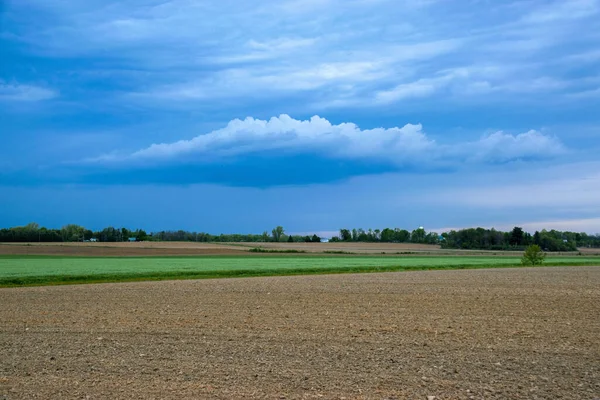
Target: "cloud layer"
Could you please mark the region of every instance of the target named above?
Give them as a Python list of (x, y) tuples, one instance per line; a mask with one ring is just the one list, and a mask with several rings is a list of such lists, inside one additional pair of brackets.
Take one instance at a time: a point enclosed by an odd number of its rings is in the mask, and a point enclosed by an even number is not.
[(224, 128), (186, 140), (152, 145), (127, 155), (107, 155), (96, 158), (94, 162), (132, 162), (155, 163), (165, 162), (186, 163), (208, 163), (227, 158), (256, 154), (286, 155), (309, 154), (326, 158), (353, 160), (363, 160), (399, 166), (411, 165), (427, 167), (428, 163), (435, 162), (453, 166), (457, 163), (469, 162), (476, 163), (499, 163), (527, 159), (545, 159), (563, 154), (566, 150), (558, 139), (533, 130), (516, 135), (500, 132), (485, 135), (475, 141), (466, 141), (461, 143), (441, 144), (424, 133), (421, 124), (407, 124), (402, 127), (363, 129), (351, 122), (335, 124), (317, 115), (308, 120), (297, 120), (285, 114), (268, 120), (262, 120), (249, 117), (243, 120), (237, 119), (231, 121)]
[[(282, 0), (259, 0), (243, 5), (237, 1), (199, 2), (172, 0), (159, 2), (134, 0), (108, 1), (9, 0), (6, 4), (5, 31), (0, 33), (9, 45), (19, 44), (31, 54), (66, 60), (79, 57), (95, 60), (84, 73), (74, 75), (84, 83), (94, 82), (100, 76), (121, 89), (113, 101), (163, 107), (193, 107), (225, 99), (249, 99), (265, 101), (290, 97), (299, 98), (308, 110), (369, 107), (402, 103), (417, 99), (496, 102), (519, 94), (538, 99), (545, 93), (570, 96), (571, 101), (577, 101), (579, 92), (595, 98), (600, 84), (596, 71), (600, 0), (546, 1), (542, 0), (497, 2), (491, 6), (485, 2), (446, 3), (441, 1), (345, 0), (312, 1)], [(586, 69), (571, 60), (585, 60)]]

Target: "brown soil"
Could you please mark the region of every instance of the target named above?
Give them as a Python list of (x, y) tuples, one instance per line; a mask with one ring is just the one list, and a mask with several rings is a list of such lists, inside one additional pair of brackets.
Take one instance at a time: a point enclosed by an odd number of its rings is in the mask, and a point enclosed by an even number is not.
[(0, 399), (122, 399), (245, 398), (292, 399), (312, 398), (425, 399), (434, 395), (438, 399), (592, 399), (600, 397), (600, 267), (573, 267), (285, 277), (218, 280), (150, 282), (31, 288), (0, 289)]
[(41, 243), (19, 244), (0, 244), (0, 255), (52, 255), (75, 256), (175, 256), (212, 255), (248, 255), (248, 248), (237, 246), (215, 244), (167, 242), (142, 242), (138, 243)]
[[(294, 250), (312, 254), (341, 253), (348, 254), (365, 254), (393, 256), (410, 254), (417, 255), (488, 255), (521, 256), (523, 252), (497, 251), (460, 250), (444, 250), (436, 245), (428, 245), (404, 243), (208, 243), (182, 242), (92, 243), (70, 242), (68, 243), (0, 243), (0, 255), (52, 255), (75, 256), (169, 256), (218, 255), (246, 255), (257, 254), (263, 256), (269, 254), (283, 255), (292, 253), (283, 253), (287, 250)], [(272, 250), (278, 253), (249, 253), (248, 250), (256, 247), (260, 247), (267, 250)], [(599, 249), (587, 249), (586, 255), (598, 254)], [(567, 254), (575, 255), (577, 252), (569, 253), (553, 253), (554, 255)]]
[(341, 251), (363, 253), (399, 252), (416, 251), (423, 251), (429, 252), (441, 250), (439, 245), (433, 245), (406, 243), (361, 243), (363, 242), (347, 243), (334, 242), (328, 243), (285, 243), (259, 243), (260, 247), (271, 249), (293, 249), (307, 251)]
[(584, 255), (600, 255), (600, 248), (579, 248), (578, 251), (582, 253)]

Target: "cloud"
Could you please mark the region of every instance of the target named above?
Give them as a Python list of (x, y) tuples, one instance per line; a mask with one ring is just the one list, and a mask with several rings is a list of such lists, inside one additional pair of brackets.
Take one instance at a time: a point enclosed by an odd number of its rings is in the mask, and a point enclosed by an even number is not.
[(515, 79), (511, 82), (507, 82), (506, 75), (522, 73), (523, 71), (513, 66), (489, 65), (483, 65), (478, 67), (462, 68), (440, 71), (432, 77), (424, 78), (411, 82), (403, 83), (389, 90), (383, 90), (375, 93), (375, 105), (396, 103), (404, 100), (437, 96), (441, 96), (445, 93), (455, 97), (478, 96), (492, 94), (531, 94), (549, 92), (556, 92), (577, 84), (578, 80), (565, 81), (548, 77), (539, 77), (523, 79)]
[(229, 98), (241, 98), (249, 96), (258, 97), (272, 97), (285, 92), (311, 91), (327, 86), (336, 86), (376, 80), (386, 73), (381, 64), (374, 62), (336, 62), (318, 64), (304, 69), (297, 67), (243, 68), (231, 68), (215, 74), (209, 79), (156, 87), (150, 91), (131, 93), (129, 99), (149, 99), (161, 102), (165, 100), (188, 102), (194, 100), (203, 100)]
[(596, 0), (568, 0), (570, 1), (555, 0), (548, 5), (537, 9), (525, 16), (524, 21), (530, 23), (545, 23), (560, 20), (569, 20), (587, 18), (597, 14), (600, 10), (600, 3)]
[[(267, 42), (250, 41), (240, 50), (230, 50), (225, 54), (209, 60), (213, 63), (227, 65), (209, 73), (203, 71), (198, 74), (186, 74), (187, 79), (183, 82), (154, 85), (143, 90), (130, 93), (127, 99), (148, 100), (161, 103), (167, 100), (171, 103), (176, 102), (206, 101), (210, 99), (245, 98), (274, 98), (290, 94), (325, 92), (339, 98), (356, 94), (355, 87), (369, 87), (387, 79), (396, 79), (403, 74), (398, 71), (409, 70), (405, 65), (412, 62), (425, 62), (451, 52), (462, 45), (461, 40), (441, 40), (399, 45), (395, 44), (379, 45), (372, 49), (362, 49), (353, 51), (351, 55), (330, 49), (335, 39), (323, 38), (297, 39), (280, 38)], [(356, 105), (365, 102), (353, 97), (351, 101)]]
[[(356, 125), (352, 123), (333, 124), (323, 118), (315, 116), (308, 120), (296, 120), (286, 114), (266, 120), (255, 119), (250, 117), (243, 120), (235, 119), (228, 123), (226, 127), (209, 133), (197, 136), (190, 140), (183, 140), (171, 143), (154, 144), (124, 157), (122, 160), (132, 161), (139, 160), (170, 160), (180, 157), (193, 156), (197, 161), (248, 154), (259, 152), (286, 150), (295, 153), (315, 153), (334, 158), (357, 158), (382, 157), (389, 160), (396, 159), (401, 162), (409, 159), (415, 161), (423, 154), (435, 146), (435, 142), (427, 138), (420, 125), (408, 124), (401, 128), (396, 127), (388, 129), (381, 128), (362, 130)], [(119, 160), (118, 156), (104, 156), (100, 160)]]
[[(191, 2), (184, 0), (153, 2), (126, 0), (119, 2), (76, 2), (31, 0), (27, 2), (8, 2), (7, 18), (10, 34), (6, 39), (27, 52), (56, 59), (83, 56), (98, 60), (92, 69), (106, 68), (103, 77), (122, 90), (95, 94), (113, 96), (108, 102), (155, 108), (222, 108), (222, 104), (260, 101), (278, 105), (283, 101), (296, 107), (265, 111), (269, 113), (319, 111), (325, 108), (350, 109), (396, 104), (410, 104), (410, 100), (427, 98), (436, 103), (496, 102), (500, 99), (519, 100), (522, 94), (545, 100), (538, 94), (551, 91), (563, 95), (582, 74), (575, 62), (554, 66), (568, 48), (585, 54), (597, 48), (597, 22), (590, 19), (598, 12), (598, 0), (504, 2), (495, 5), (491, 14), (485, 2), (480, 1), (451, 6), (439, 1), (339, 0), (282, 1), (260, 0), (249, 4), (228, 0), (216, 2)], [(88, 71), (88, 81), (95, 87), (98, 75)], [(582, 31), (577, 24), (586, 18), (588, 30)], [(566, 101), (582, 101), (577, 97), (562, 96)], [(495, 75), (493, 68), (505, 71)]]
[(458, 70), (460, 71), (453, 72), (455, 71), (432, 78), (419, 79), (418, 81), (401, 84), (390, 90), (381, 91), (376, 93), (375, 97), (378, 103), (390, 103), (414, 97), (427, 97), (432, 95), (441, 89), (449, 85), (454, 80), (469, 75), (464, 71)]
[(17, 84), (18, 83), (7, 83), (0, 80), (0, 101), (23, 102), (35, 102), (47, 100), (57, 97), (58, 93), (49, 89), (37, 86)]
[(314, 115), (310, 120), (296, 120), (285, 114), (265, 121), (249, 117), (243, 120), (237, 119), (230, 122), (224, 128), (186, 140), (169, 143), (155, 144), (127, 155), (105, 155), (90, 161), (96, 162), (123, 163), (139, 162), (148, 163), (180, 161), (190, 163), (198, 162), (203, 163), (255, 154), (275, 153), (294, 154), (311, 154), (326, 158), (353, 160), (364, 160), (398, 166), (407, 165), (418, 166), (428, 162), (443, 164), (454, 164), (458, 162), (485, 163), (500, 163), (523, 159), (541, 159), (553, 157), (564, 153), (565, 149), (559, 139), (534, 131), (514, 135), (498, 132), (485, 136), (476, 141), (451, 144), (440, 144), (425, 134), (420, 124), (407, 124), (401, 127), (367, 129), (363, 130), (353, 123), (333, 124), (326, 119)]
[(262, 42), (253, 39), (248, 41), (244, 49), (228, 55), (221, 55), (213, 58), (212, 61), (217, 64), (240, 64), (271, 60), (287, 56), (294, 52), (313, 46), (319, 40), (314, 38), (290, 38), (283, 37)]
[(379, 103), (389, 103), (414, 97), (426, 97), (435, 93), (443, 84), (443, 82), (438, 80), (422, 79), (414, 82), (398, 85), (393, 89), (376, 93), (376, 98)]
[(518, 159), (537, 158), (550, 158), (562, 154), (566, 151), (562, 145), (556, 138), (545, 135), (535, 130), (531, 130), (527, 132), (515, 135), (507, 134), (503, 132), (496, 132), (489, 135), (485, 136), (478, 141), (469, 143), (462, 146), (461, 151), (467, 153), (467, 161), (478, 162), (505, 162)]

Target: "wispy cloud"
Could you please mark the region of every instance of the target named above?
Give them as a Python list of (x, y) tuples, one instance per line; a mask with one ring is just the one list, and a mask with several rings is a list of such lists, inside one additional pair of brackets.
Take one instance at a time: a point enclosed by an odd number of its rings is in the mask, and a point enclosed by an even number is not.
[(572, 0), (566, 1), (554, 0), (549, 4), (538, 8), (526, 15), (523, 19), (524, 22), (533, 23), (545, 23), (560, 20), (571, 20), (592, 17), (600, 12), (600, 3), (596, 0)]
[(460, 76), (464, 77), (467, 75), (463, 72), (462, 74), (452, 73), (445, 74), (437, 77), (420, 79), (416, 81), (407, 83), (403, 83), (390, 90), (384, 90), (376, 93), (375, 98), (378, 103), (391, 103), (405, 99), (431, 96), (443, 88), (448, 86), (451, 82)]
[(35, 102), (52, 99), (58, 96), (56, 91), (39, 86), (28, 85), (13, 83), (7, 83), (0, 80), (0, 101), (17, 102)]
[[(600, 26), (594, 18), (599, 10), (598, 0), (505, 2), (491, 6), (483, 1), (450, 5), (437, 1), (341, 0), (276, 2), (264, 0), (246, 4), (228, 0), (210, 3), (181, 0), (151, 3), (128, 0), (120, 2), (73, 2), (32, 0), (28, 2), (8, 2), (8, 21), (12, 23), (11, 40), (25, 44), (31, 53), (57, 58), (80, 56), (100, 58), (116, 82), (120, 71), (131, 79), (131, 69), (141, 70), (130, 82), (126, 91), (119, 91), (113, 101), (157, 107), (211, 105), (215, 100), (249, 100), (257, 97), (275, 102), (281, 99), (303, 104), (306, 109), (325, 108), (354, 108), (387, 104), (404, 104), (414, 99), (431, 99), (436, 102), (469, 100), (475, 97), (479, 103), (525, 95), (543, 101), (542, 93), (552, 91), (566, 100), (577, 101), (574, 97), (564, 96), (582, 74), (576, 65), (553, 62), (569, 49), (588, 55), (586, 61), (592, 68), (596, 62), (593, 53), (599, 40), (593, 34)], [(578, 27), (582, 22), (588, 27), (583, 33)], [(495, 75), (493, 69), (506, 71)]]

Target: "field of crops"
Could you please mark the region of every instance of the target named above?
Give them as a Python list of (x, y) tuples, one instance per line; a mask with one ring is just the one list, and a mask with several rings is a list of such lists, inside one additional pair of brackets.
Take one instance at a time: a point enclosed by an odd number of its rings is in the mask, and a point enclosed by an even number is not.
[[(520, 266), (520, 257), (481, 257), (465, 256), (437, 257), (433, 256), (425, 257), (406, 256), (402, 257), (368, 256), (325, 256), (321, 257), (287, 256), (237, 257), (79, 257), (29, 256), (0, 256), (0, 286), (95, 282), (159, 279), (208, 278), (236, 276), (256, 276), (355, 272), (394, 271), (426, 269), (448, 269)], [(546, 265), (586, 265), (598, 264), (598, 257), (570, 256), (572, 257), (552, 257), (547, 260)]]

